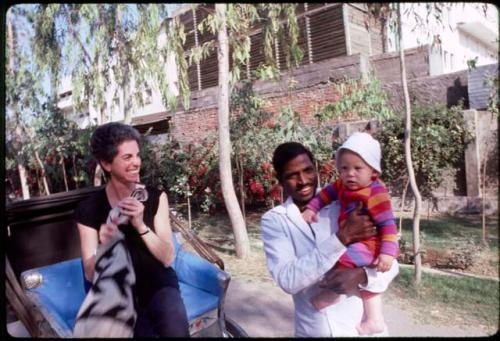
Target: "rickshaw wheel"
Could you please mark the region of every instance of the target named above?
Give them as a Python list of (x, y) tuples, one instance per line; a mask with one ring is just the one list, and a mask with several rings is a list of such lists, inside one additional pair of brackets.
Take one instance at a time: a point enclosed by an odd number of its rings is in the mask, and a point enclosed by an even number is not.
[(235, 322), (231, 319), (227, 317), (225, 317), (225, 323), (227, 335), (227, 337), (232, 338), (244, 338), (249, 337), (247, 333)]

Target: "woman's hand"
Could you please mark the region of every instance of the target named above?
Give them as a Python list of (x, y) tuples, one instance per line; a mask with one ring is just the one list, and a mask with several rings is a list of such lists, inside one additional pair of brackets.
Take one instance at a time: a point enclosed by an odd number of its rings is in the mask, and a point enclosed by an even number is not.
[(102, 224), (100, 227), (98, 234), (98, 239), (101, 244), (105, 244), (107, 243), (115, 237), (118, 232), (118, 228), (116, 224), (112, 222), (113, 223)]
[(132, 197), (126, 197), (117, 204), (120, 209), (122, 214), (128, 216), (130, 220), (130, 222), (139, 233), (144, 232), (144, 223), (143, 218), (144, 210), (144, 206), (141, 202), (136, 199)]

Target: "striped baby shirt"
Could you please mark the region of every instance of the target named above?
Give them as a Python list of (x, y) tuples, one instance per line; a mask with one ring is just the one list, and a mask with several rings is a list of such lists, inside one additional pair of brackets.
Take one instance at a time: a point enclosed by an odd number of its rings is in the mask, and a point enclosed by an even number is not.
[(340, 179), (322, 188), (320, 193), (316, 196), (308, 203), (307, 207), (317, 213), (323, 207), (334, 201), (339, 200), (341, 207), (338, 221), (340, 229), (341, 222), (345, 220), (350, 212), (358, 206), (360, 201), (363, 204), (362, 213), (366, 213), (370, 216), (378, 230), (378, 235), (369, 239), (348, 245), (346, 252), (339, 261), (342, 265), (350, 267), (357, 267), (370, 265), (375, 260), (379, 253), (390, 255), (396, 258), (399, 253), (399, 248), (395, 220), (391, 206), (391, 201), (390, 196), (386, 187), (381, 180), (377, 179), (368, 186), (355, 191), (347, 190)]

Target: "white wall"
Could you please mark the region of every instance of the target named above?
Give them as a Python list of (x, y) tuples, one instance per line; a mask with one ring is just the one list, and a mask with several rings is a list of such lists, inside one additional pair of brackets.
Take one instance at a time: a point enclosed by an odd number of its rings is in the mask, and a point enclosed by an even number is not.
[[(489, 64), (498, 62), (498, 8), (488, 3), (486, 15), (483, 11), (483, 3), (457, 3), (445, 6), (442, 16), (442, 24), (435, 20), (432, 15), (426, 22), (427, 11), (426, 5), (421, 3), (402, 3), (403, 12), (407, 10), (413, 11), (403, 14), (403, 43), (405, 49), (428, 44), (436, 43), (434, 50), (435, 65), (431, 65), (431, 75), (446, 73), (467, 69), (467, 60), (477, 58), (477, 66)], [(395, 51), (395, 40), (393, 32), (389, 44), (390, 51)], [(414, 12), (422, 19), (420, 21), (416, 18)], [(440, 63), (435, 59), (441, 59)]]

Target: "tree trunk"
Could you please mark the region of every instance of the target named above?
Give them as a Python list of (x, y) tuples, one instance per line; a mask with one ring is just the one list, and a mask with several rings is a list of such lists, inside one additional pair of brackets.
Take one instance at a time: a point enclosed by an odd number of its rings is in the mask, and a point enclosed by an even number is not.
[[(16, 158), (21, 186), (23, 199), (25, 200), (30, 198), (30, 194), (29, 187), (27, 179), (27, 173), (26, 168), (24, 164), (24, 160), (22, 155), (20, 151), (19, 151)], [(22, 133), (18, 123), (18, 125), (16, 128), (16, 138), (18, 142), (18, 145), (21, 146), (22, 144)]]
[(22, 194), (24, 200), (29, 199), (30, 197), (29, 187), (27, 182), (26, 169), (20, 157), (18, 157), (17, 160), (18, 166), (18, 170), (21, 184)]
[(486, 215), (485, 211), (486, 181), (486, 171), (488, 159), (488, 150), (486, 147), (485, 154), (483, 159), (482, 178), (480, 182), (481, 183), (482, 191), (481, 193), (482, 197), (482, 210), (481, 208), (482, 216), (482, 244), (487, 247), (487, 236)]
[[(7, 42), (9, 50), (9, 55), (8, 72), (12, 78), (14, 76), (15, 70), (15, 56), (14, 51), (16, 46), (15, 42), (15, 38), (14, 29), (12, 22), (11, 15), (7, 15)], [(30, 198), (29, 186), (28, 185), (26, 173), (26, 169), (24, 165), (24, 161), (20, 151), (18, 151), (16, 159), (19, 176), (20, 180), (23, 199), (25, 200)], [(18, 142), (18, 146), (22, 146), (22, 132), (20, 126), (20, 122), (21, 118), (19, 117), (18, 108), (18, 104), (15, 102), (11, 103), (13, 112), (16, 116), (17, 124), (15, 131), (15, 138)]]
[(64, 182), (65, 186), (65, 190), (66, 192), (69, 191), (67, 177), (67, 175), (64, 162), (64, 157), (61, 153), (60, 157), (61, 156), (60, 164), (62, 168)]
[(402, 226), (404, 214), (404, 205), (406, 197), (406, 195), (409, 183), (409, 179), (407, 179), (405, 185), (404, 189), (401, 196), (400, 213), (399, 228), (398, 235), (401, 239), (402, 233)]
[(315, 165), (317, 172), (316, 171), (317, 175), (318, 187), (321, 188), (323, 187), (321, 183), (320, 173), (319, 164), (317, 160), (315, 160)]
[(232, 178), (230, 152), (231, 154), (231, 146), (229, 128), (229, 51), (227, 31), (226, 14), (227, 4), (223, 3), (215, 3), (217, 21), (220, 25), (218, 32), (218, 74), (219, 78), (218, 83), (218, 117), (219, 139), (219, 168), (222, 192), (226, 208), (230, 218), (235, 238), (236, 254), (237, 258), (246, 258), (250, 250), (248, 237), (244, 219), (241, 212), (235, 192)]
[(76, 166), (75, 155), (73, 152), (72, 158), (72, 162), (74, 177), (76, 190), (77, 189), (79, 188), (78, 181), (79, 183), (79, 177), (77, 168)]
[(102, 178), (103, 172), (102, 168), (98, 162), (94, 173), (94, 177), (93, 181), (95, 187), (103, 185), (102, 184)]
[(237, 172), (238, 170), (239, 177), (239, 181), (240, 199), (240, 203), (244, 220), (245, 220), (246, 223), (246, 216), (245, 199), (244, 180), (243, 167), (243, 163), (241, 159), (241, 156), (238, 156), (236, 160)]
[(400, 58), (401, 78), (405, 103), (405, 122), (404, 143), (405, 157), (410, 183), (415, 199), (415, 207), (413, 217), (413, 242), (414, 252), (415, 274), (415, 284), (419, 285), (421, 281), (421, 262), (420, 239), (419, 233), (420, 228), (419, 224), (420, 220), (421, 196), (417, 186), (411, 156), (411, 112), (410, 101), (407, 83), (405, 62), (404, 55), (404, 49), (401, 22), (401, 12), (400, 3), (397, 3), (397, 20)]
[(35, 158), (40, 168), (41, 172), (41, 176), (44, 188), (46, 195), (50, 195), (51, 194), (49, 188), (47, 179), (44, 165), (40, 159), (38, 151), (35, 151)]
[(191, 204), (190, 199), (191, 196), (189, 182), (187, 184), (187, 197), (188, 221), (188, 227), (190, 231), (192, 227)]

